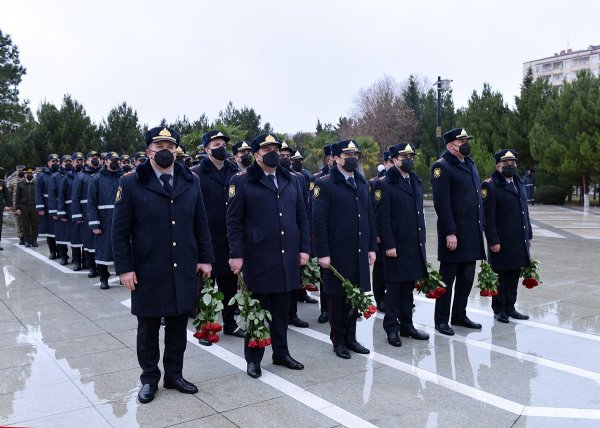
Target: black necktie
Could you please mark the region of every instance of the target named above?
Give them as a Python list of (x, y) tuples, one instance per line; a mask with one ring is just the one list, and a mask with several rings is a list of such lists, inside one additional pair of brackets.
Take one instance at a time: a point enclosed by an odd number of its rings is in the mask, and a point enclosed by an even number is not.
[(169, 174), (162, 174), (160, 177), (160, 179), (163, 183), (163, 187), (166, 192), (170, 195), (172, 194), (172, 187), (170, 183), (171, 175)]
[(277, 183), (276, 183), (275, 179), (275, 175), (273, 174), (267, 174), (268, 178), (272, 181), (276, 189), (278, 189)]
[(350, 176), (347, 180), (353, 188), (354, 189), (356, 190), (356, 183), (354, 177)]
[(409, 186), (411, 185), (410, 178), (408, 175), (406, 178), (405, 176), (405, 179), (407, 183)]

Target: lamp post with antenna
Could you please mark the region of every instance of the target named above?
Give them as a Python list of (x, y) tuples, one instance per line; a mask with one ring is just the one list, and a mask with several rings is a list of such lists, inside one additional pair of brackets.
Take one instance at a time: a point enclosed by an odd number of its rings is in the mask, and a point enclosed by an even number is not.
[(441, 96), (442, 92), (451, 91), (450, 84), (453, 81), (449, 79), (442, 79), (439, 75), (437, 81), (435, 84), (437, 88), (437, 92), (436, 129), (436, 157), (440, 157), (440, 148), (442, 135), (441, 122)]

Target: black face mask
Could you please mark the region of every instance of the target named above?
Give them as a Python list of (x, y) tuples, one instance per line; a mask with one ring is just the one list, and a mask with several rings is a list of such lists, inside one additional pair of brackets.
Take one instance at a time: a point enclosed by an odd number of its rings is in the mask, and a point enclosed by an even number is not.
[(79, 172), (83, 170), (83, 166), (82, 164), (79, 164), (75, 165), (75, 169), (78, 173)]
[(19, 178), (23, 178), (25, 175), (25, 173), (23, 172), (18, 172), (17, 175)]
[(169, 168), (174, 162), (173, 154), (167, 149), (162, 149), (162, 150), (155, 152), (154, 160), (158, 166), (164, 169)]
[(128, 172), (132, 170), (132, 166), (130, 165), (125, 165), (122, 167), (124, 172)]
[(222, 146), (217, 148), (211, 149), (211, 156), (220, 161), (223, 161), (226, 157), (227, 152), (224, 146)]
[(73, 170), (73, 165), (71, 164), (66, 164), (64, 167), (64, 168), (66, 171), (70, 171)]
[(51, 167), (50, 167), (53, 172), (57, 172), (59, 169), (59, 164), (52, 164)]
[(288, 169), (288, 171), (291, 167), (291, 162), (290, 158), (286, 158), (288, 157), (284, 158), (280, 158), (280, 165), (286, 169)]
[(96, 158), (95, 158), (91, 160), (91, 164), (92, 166), (97, 168), (100, 164), (100, 160)]
[(471, 148), (469, 143), (464, 143), (464, 144), (460, 146), (458, 150), (460, 154), (464, 156), (468, 156), (470, 154)]
[(270, 168), (274, 168), (278, 166), (280, 164), (280, 160), (279, 153), (275, 151), (272, 151), (262, 156), (262, 160), (265, 165), (266, 166)]
[(251, 165), (252, 161), (252, 155), (249, 153), (245, 153), (247, 154), (242, 155), (240, 161), (243, 166), (247, 167)]
[(402, 159), (400, 168), (403, 172), (407, 173), (411, 172), (414, 168), (414, 160), (412, 159)]
[(28, 181), (32, 181), (33, 179), (33, 175), (29, 174), (26, 176), (26, 178)]
[(517, 171), (517, 167), (512, 165), (505, 165), (507, 166), (502, 166), (502, 175), (509, 178), (513, 177), (516, 173)]
[(119, 167), (119, 162), (118, 160), (114, 160), (109, 163), (109, 168), (114, 171), (116, 171)]
[(356, 158), (345, 158), (343, 168), (347, 171), (352, 173), (357, 169), (358, 165), (358, 159)]
[(297, 172), (302, 172), (302, 168), (303, 164), (302, 161), (292, 161), (292, 169)]

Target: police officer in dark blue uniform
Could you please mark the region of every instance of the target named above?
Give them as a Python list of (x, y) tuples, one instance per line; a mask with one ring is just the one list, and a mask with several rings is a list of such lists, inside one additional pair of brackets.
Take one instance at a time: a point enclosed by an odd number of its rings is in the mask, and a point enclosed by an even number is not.
[(291, 169), (302, 174), (303, 175), (308, 187), (310, 184), (311, 176), (307, 170), (303, 168), (303, 162), (304, 158), (298, 149), (291, 157)]
[(65, 173), (63, 178), (58, 200), (59, 217), (63, 222), (66, 220), (65, 228), (68, 234), (72, 255), (72, 261), (74, 265), (73, 270), (79, 272), (82, 268), (82, 250), (83, 246), (80, 231), (78, 225), (73, 221), (72, 214), (72, 191), (73, 183), (78, 173), (82, 171), (84, 164), (84, 156), (82, 152), (77, 152), (72, 155), (73, 164), (73, 168)]
[(145, 151), (136, 151), (134, 155), (134, 163), (133, 165), (134, 169), (138, 165), (144, 162), (147, 158)]
[(481, 191), (485, 215), (485, 232), (489, 253), (489, 261), (499, 280), (498, 295), (492, 297), (492, 307), (497, 321), (504, 323), (509, 323), (509, 317), (522, 320), (530, 317), (515, 310), (516, 297), (521, 268), (530, 265), (530, 257), (529, 250), (532, 238), (532, 232), (527, 203), (527, 193), (522, 181), (517, 174), (518, 153), (513, 149), (499, 151), (495, 155), (496, 169), (490, 178), (482, 182)]
[[(224, 334), (231, 335), (242, 338), (245, 336), (245, 331), (238, 328), (234, 318), (235, 306), (229, 306), (228, 302), (236, 294), (238, 279), (237, 275), (233, 274), (228, 264), (229, 256), (229, 247), (227, 239), (226, 219), (229, 185), (231, 178), (239, 171), (233, 163), (226, 161), (226, 146), (229, 139), (224, 133), (216, 130), (212, 130), (202, 135), (202, 144), (207, 157), (191, 169), (199, 178), (206, 211), (215, 259), (212, 269), (212, 276), (218, 286), (219, 290), (224, 293), (222, 316), (224, 325), (223, 330)], [(199, 339), (200, 343), (206, 346), (212, 345), (207, 339)]]
[(119, 163), (119, 155), (115, 152), (108, 152), (106, 155), (106, 164), (93, 176), (88, 189), (88, 201), (87, 205), (88, 225), (95, 237), (95, 251), (96, 263), (100, 276), (100, 289), (109, 289), (108, 279), (110, 275), (107, 267), (114, 265), (112, 248), (111, 233), (114, 204), (119, 184), (119, 180), (123, 173)]
[(434, 207), (437, 215), (438, 257), (440, 264), (440, 273), (447, 288), (447, 292), (435, 301), (435, 328), (445, 335), (453, 335), (455, 331), (448, 325), (453, 286), (456, 279), (456, 286), (451, 321), (453, 325), (476, 329), (480, 329), (481, 325), (470, 320), (466, 314), (466, 306), (474, 279), (476, 260), (486, 259), (483, 241), (483, 231), (484, 223), (482, 202), (480, 192), (481, 183), (475, 163), (470, 156), (470, 146), (468, 142), (472, 138), (463, 128), (456, 128), (444, 133), (444, 139), (447, 149), (439, 160), (432, 165), (431, 174)]
[(48, 157), (47, 165), (43, 167), (41, 173), (37, 174), (36, 179), (36, 209), (39, 219), (38, 235), (41, 237), (46, 237), (48, 248), (50, 253), (48, 257), (52, 260), (58, 258), (58, 254), (56, 245), (53, 221), (49, 206), (49, 198), (50, 186), (52, 178), (52, 174), (59, 170), (59, 156), (56, 154), (50, 154)]
[(73, 182), (71, 196), (72, 203), (71, 214), (72, 220), (79, 231), (81, 238), (83, 254), (82, 258), (84, 259), (86, 265), (89, 270), (88, 277), (93, 278), (97, 277), (98, 273), (95, 262), (95, 249), (94, 236), (88, 225), (87, 202), (88, 204), (88, 188), (93, 176), (100, 170), (100, 161), (98, 152), (94, 151), (89, 151), (86, 156), (85, 166), (81, 172), (77, 174)]
[(245, 141), (240, 141), (232, 146), (232, 154), (239, 171), (245, 171), (252, 163), (253, 159), (250, 145)]
[[(378, 235), (378, 242), (376, 260), (373, 266), (373, 277), (372, 284), (373, 294), (376, 302), (377, 308), (379, 312), (385, 312), (386, 288), (386, 284), (384, 272), (384, 260), (380, 237)], [(371, 199), (374, 208), (375, 210), (374, 188), (379, 179), (384, 176), (385, 172), (395, 165), (390, 160), (390, 151), (384, 151), (383, 157), (384, 163), (384, 167), (380, 173), (368, 181)]]
[[(229, 190), (229, 203), (227, 213), (227, 230), (230, 249), (230, 267), (236, 275), (243, 269), (244, 279), (249, 291), (273, 317), (269, 325), (272, 341), (273, 363), (300, 371), (304, 366), (290, 356), (287, 341), (288, 314), (290, 303), (291, 291), (297, 289), (300, 283), (300, 266), (308, 263), (310, 248), (308, 220), (300, 182), (296, 176), (280, 166), (279, 148), (283, 145), (274, 135), (265, 133), (253, 139), (250, 145), (256, 161), (245, 173), (241, 172), (232, 178)], [(248, 375), (254, 378), (261, 377), (260, 363), (264, 354), (264, 348), (249, 348), (247, 336), (244, 349)]]
[(389, 156), (394, 165), (386, 171), (384, 176), (375, 183), (373, 193), (378, 234), (384, 266), (384, 277), (386, 285), (385, 304), (386, 310), (383, 325), (389, 344), (398, 347), (402, 344), (400, 336), (409, 337), (418, 340), (427, 340), (429, 335), (416, 329), (412, 321), (413, 293), (415, 282), (427, 276), (426, 241), (426, 232), (423, 208), (423, 186), (420, 177), (413, 172), (415, 151), (409, 143), (400, 143), (389, 148)]
[(64, 206), (59, 208), (59, 197), (62, 191), (62, 185), (64, 180), (65, 174), (73, 170), (72, 159), (71, 155), (63, 155), (61, 158), (61, 165), (59, 169), (52, 174), (52, 180), (50, 181), (49, 198), (49, 211), (54, 222), (54, 229), (57, 247), (61, 259), (59, 264), (64, 265), (69, 264), (68, 251), (70, 244), (70, 238), (66, 216), (66, 212)]
[(369, 350), (356, 341), (356, 329), (357, 313), (349, 315), (352, 306), (345, 301), (346, 296), (339, 280), (327, 269), (331, 264), (347, 279), (365, 291), (371, 291), (371, 281), (370, 266), (375, 262), (377, 245), (376, 238), (375, 221), (366, 179), (357, 171), (360, 151), (356, 143), (350, 139), (332, 145), (331, 150), (337, 165), (331, 168), (328, 175), (316, 180), (312, 200), (313, 210), (312, 214), (316, 253), (320, 264), (324, 268), (322, 285), (328, 297), (329, 305), (328, 311), (331, 330), (330, 336), (334, 351), (339, 358), (349, 359), (351, 355), (348, 350), (367, 355)]
[(116, 272), (124, 286), (131, 290), (131, 312), (138, 317), (137, 344), (137, 354), (142, 373), (140, 378), (142, 386), (138, 394), (139, 403), (147, 403), (153, 400), (161, 377), (158, 363), (160, 358), (159, 333), (162, 317), (166, 318), (163, 361), (164, 369), (164, 387), (188, 394), (198, 393), (197, 387), (183, 378), (182, 373), (184, 352), (186, 348), (188, 315), (196, 307), (196, 287), (197, 275), (211, 276), (211, 264), (214, 260), (209, 229), (198, 177), (183, 165), (174, 162), (180, 136), (173, 128), (157, 127), (145, 132), (148, 160), (129, 173), (122, 176), (116, 196), (112, 232), (113, 250)]
[[(332, 144), (330, 144), (323, 147), (324, 158), (323, 159), (323, 168), (317, 172), (312, 176), (310, 178), (309, 188), (311, 199), (312, 200), (313, 193), (312, 193), (317, 179), (322, 178), (328, 175), (331, 167), (334, 165), (334, 161), (331, 149)], [(328, 309), (329, 307), (327, 295), (324, 290), (323, 284), (320, 288), (320, 314), (318, 318), (318, 323), (325, 323), (329, 321)], [(314, 251), (314, 232), (313, 230), (311, 239), (313, 246), (313, 253)], [(321, 278), (323, 278), (324, 272), (323, 268), (321, 268)], [(311, 212), (312, 210), (312, 201), (311, 202)], [(312, 224), (311, 229), (312, 231)]]

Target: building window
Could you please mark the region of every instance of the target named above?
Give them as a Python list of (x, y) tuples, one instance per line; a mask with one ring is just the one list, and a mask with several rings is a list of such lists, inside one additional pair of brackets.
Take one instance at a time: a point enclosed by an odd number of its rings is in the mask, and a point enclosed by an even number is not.
[(571, 74), (572, 73), (568, 72), (564, 74), (564, 80), (569, 81), (571, 80)]
[(592, 64), (598, 64), (600, 61), (599, 55), (592, 55), (590, 58)]
[(584, 67), (588, 65), (589, 61), (589, 57), (584, 57), (586, 58), (580, 58), (579, 61), (579, 65), (580, 67)]
[(565, 60), (564, 63), (564, 67), (566, 70), (570, 70), (571, 66), (571, 61), (569, 60)]
[(539, 75), (541, 72), (541, 67), (540, 65), (536, 65), (534, 70), (534, 74)]
[(548, 72), (552, 70), (552, 65), (549, 63), (547, 63), (542, 65), (542, 71), (544, 72)]
[(553, 63), (553, 70), (556, 71), (561, 71), (563, 67), (563, 63), (561, 62), (557, 62)]

